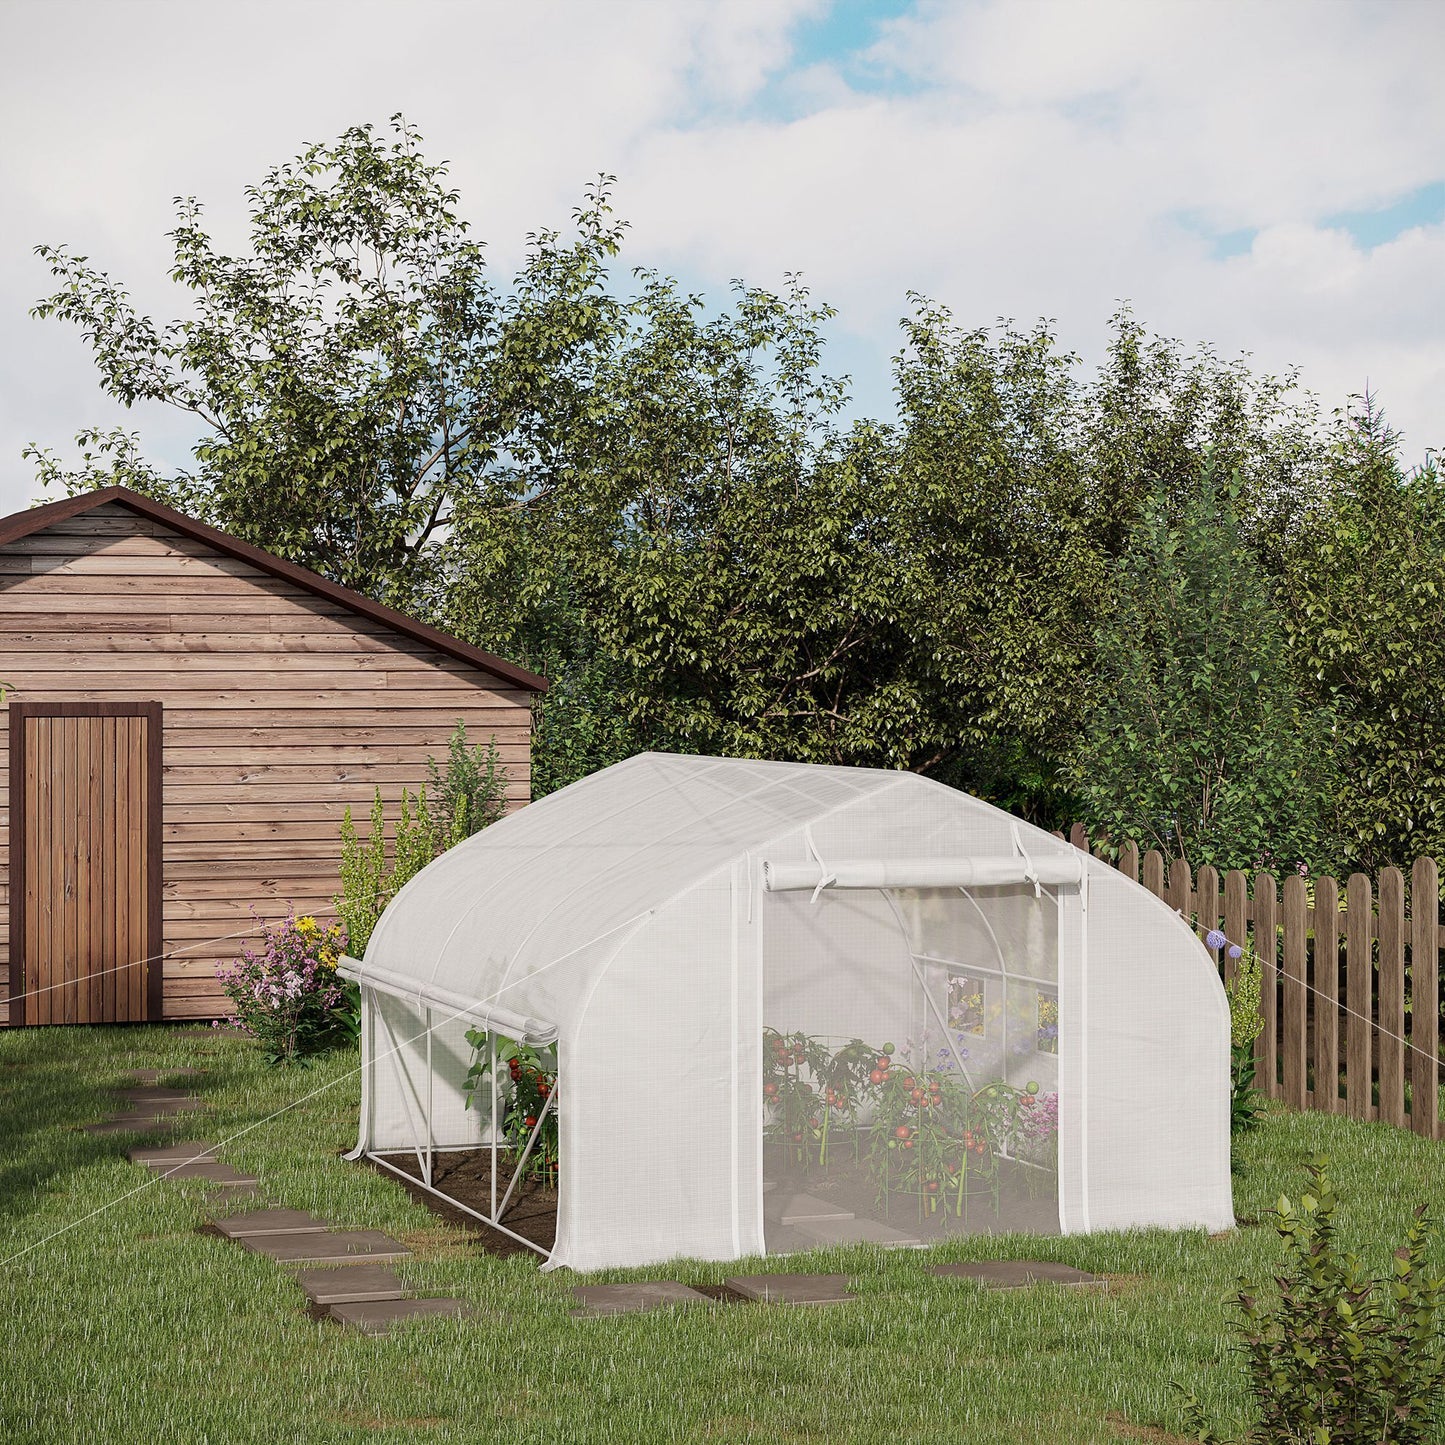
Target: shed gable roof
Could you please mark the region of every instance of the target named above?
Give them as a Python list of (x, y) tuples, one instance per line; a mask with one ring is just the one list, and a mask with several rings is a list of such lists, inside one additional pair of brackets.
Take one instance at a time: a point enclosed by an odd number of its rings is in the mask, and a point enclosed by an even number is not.
[(368, 619), (532, 692), (543, 692), (548, 686), (546, 679), (339, 584), (127, 488), (114, 486), (29, 509), (0, 519), (0, 548), (106, 504), (119, 505), (140, 516), (165, 526)]

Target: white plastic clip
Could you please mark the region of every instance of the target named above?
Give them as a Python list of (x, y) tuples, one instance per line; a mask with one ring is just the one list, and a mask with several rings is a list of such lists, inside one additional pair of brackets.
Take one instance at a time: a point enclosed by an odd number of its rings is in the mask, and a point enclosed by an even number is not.
[(1025, 880), (1033, 884), (1036, 898), (1041, 896), (1042, 889), (1030, 856), (1024, 847), (1017, 823), (1011, 823), (1012, 840), (1015, 848), (1023, 860), (1025, 868)]
[(809, 826), (804, 827), (804, 839), (814, 860), (818, 864), (821, 874), (820, 879), (811, 896), (810, 907), (815, 907), (824, 888), (836, 882), (836, 875), (829, 871), (817, 848)]

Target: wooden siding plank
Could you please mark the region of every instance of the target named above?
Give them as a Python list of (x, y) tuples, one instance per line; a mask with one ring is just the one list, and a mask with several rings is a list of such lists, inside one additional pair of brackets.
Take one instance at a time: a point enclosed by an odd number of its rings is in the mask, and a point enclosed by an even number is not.
[(79, 936), (79, 881), (78, 877), (80, 805), (80, 753), (81, 719), (62, 719), (64, 728), (63, 797), (62, 810), (64, 887), (63, 958), (65, 983), (62, 1018), (67, 1025), (76, 1022)]
[(54, 887), (54, 839), (52, 826), (54, 791), (47, 783), (53, 776), (52, 747), (52, 720), (43, 718), (28, 719), (24, 725), (30, 730), (30, 745), (26, 753), (35, 760), (27, 780), (27, 815), (31, 821), (28, 831), (27, 879), (35, 880), (30, 890), (30, 905), (27, 911), (27, 985), (36, 992), (33, 1020), (38, 1023), (50, 1023), (54, 995), (50, 988), (53, 981), (55, 892)]
[(145, 812), (147, 759), (145, 745), (146, 720), (138, 717), (125, 718), (132, 756), (127, 821), (127, 846), (131, 856), (130, 908), (130, 986), (128, 990), (129, 1017), (137, 1021), (145, 1018), (144, 987), (150, 941), (147, 934), (145, 901), (148, 882), (145, 829)]
[(117, 850), (114, 842), (116, 829), (117, 741), (119, 718), (101, 718), (99, 722), (103, 725), (101, 829), (105, 845), (102, 867), (102, 909), (105, 919), (105, 950), (102, 960), (105, 971), (102, 988), (101, 1017), (115, 1020), (117, 1002), (116, 971), (122, 961), (117, 945)]
[(104, 835), (101, 778), (103, 763), (103, 735), (108, 718), (83, 719), (86, 742), (86, 812), (81, 831), (84, 842), (84, 885), (80, 898), (81, 906), (88, 916), (87, 941), (79, 959), (85, 982), (83, 988), (85, 1020), (94, 1023), (104, 1021), (102, 989), (105, 951), (103, 936), (110, 921), (103, 916), (102, 869), (111, 847)]

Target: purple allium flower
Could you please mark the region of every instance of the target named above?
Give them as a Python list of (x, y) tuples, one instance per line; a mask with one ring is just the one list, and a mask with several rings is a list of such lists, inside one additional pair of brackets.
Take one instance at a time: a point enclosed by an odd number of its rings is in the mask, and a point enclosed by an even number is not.
[(1242, 955), (1242, 949), (1237, 943), (1229, 946), (1227, 953), (1229, 958), (1234, 959), (1239, 959)]
[(1210, 949), (1215, 950), (1225, 946), (1228, 941), (1226, 935), (1218, 929), (1212, 929), (1206, 934), (1205, 943)]

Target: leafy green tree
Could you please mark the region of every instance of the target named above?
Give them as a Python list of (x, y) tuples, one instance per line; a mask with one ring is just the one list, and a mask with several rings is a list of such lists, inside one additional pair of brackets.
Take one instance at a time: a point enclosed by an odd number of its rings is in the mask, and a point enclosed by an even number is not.
[(121, 480), (549, 675), (555, 686), (538, 704), (535, 780), (539, 793), (646, 746), (920, 768), (1053, 824), (1074, 811), (1062, 767), (1094, 696), (1091, 634), (1108, 609), (1111, 571), (1148, 496), (1179, 510), (1211, 449), (1241, 474), (1241, 533), (1272, 577), (1280, 539), (1316, 481), (1308, 407), (1290, 409), (1288, 385), (1149, 336), (1122, 311), (1105, 366), (1088, 382), (1048, 329), (966, 330), (940, 305), (915, 296), (896, 363), (897, 420), (840, 423), (848, 388), (823, 365), (828, 310), (793, 279), (780, 295), (740, 285), (722, 312), (648, 269), (620, 296), (611, 271), (625, 228), (611, 214), (607, 177), (588, 193), (569, 236), (542, 230), (510, 285), (496, 286), (418, 134), (397, 117), (388, 136), (361, 125), (275, 169), (250, 191), (250, 254), (218, 254), (194, 200), (180, 203), (173, 272), (191, 312), (163, 325), (138, 314), (116, 282), (64, 248), (41, 247), (61, 286), (36, 312), (76, 323), (92, 345), (103, 387), (122, 401), (157, 400), (191, 413), (203, 433), (191, 468), (166, 476), (147, 463), (134, 433), (83, 431), (78, 469), (32, 446), (42, 481), (75, 490)]
[(1089, 821), (1099, 831), (1219, 868), (1320, 862), (1334, 857), (1330, 804), (1335, 790), (1333, 719), (1328, 709), (1305, 704), (1263, 569), (1242, 543), (1237, 480), (1224, 485), (1212, 466), (1174, 519), (1160, 492), (1114, 567), (1111, 607), (1096, 636), (1097, 679), (1094, 700), (1069, 769)]
[(69, 470), (49, 451), (27, 448), (44, 482), (75, 491), (119, 481), (202, 514), (225, 529), (372, 595), (411, 606), (421, 594), (458, 502), (483, 496), (507, 505), (525, 493), (524, 463), (549, 456), (565, 435), (587, 370), (585, 354), (610, 323), (594, 282), (621, 233), (609, 221), (605, 181), (590, 192), (572, 245), (550, 231), (539, 234), (516, 286), (500, 297), (444, 183), (446, 167), (425, 160), (417, 132), (396, 116), (390, 140), (367, 125), (351, 128), (334, 145), (314, 145), (246, 191), (251, 215), (251, 254), (235, 257), (216, 251), (195, 198), (179, 200), (172, 277), (187, 293), (190, 315), (162, 324), (140, 314), (110, 276), (61, 246), (38, 247), (62, 286), (34, 310), (78, 325), (93, 350), (103, 389), (127, 405), (144, 398), (193, 415), (201, 434), (193, 469), (165, 477), (143, 461), (132, 433), (81, 432), (82, 466)]
[(1291, 537), (1283, 592), (1287, 638), (1320, 696), (1339, 717), (1340, 746), (1351, 762), (1340, 778), (1340, 807), (1347, 861), (1370, 870), (1392, 863), (1407, 866), (1415, 856), (1445, 854), (1445, 712), (1440, 703), (1445, 674), (1445, 481), (1433, 459), (1408, 474), (1399, 461), (1398, 440), (1368, 397), (1361, 409), (1339, 419), (1330, 458), (1333, 485)]

